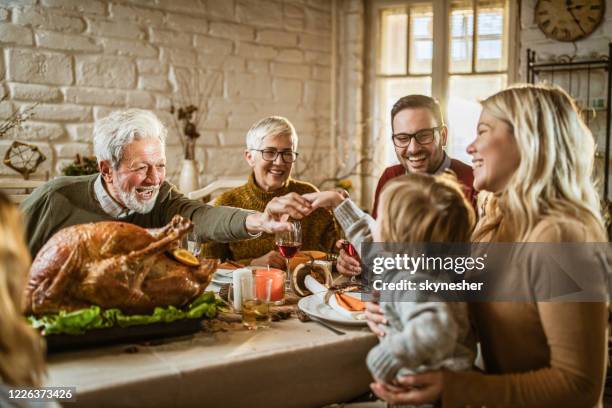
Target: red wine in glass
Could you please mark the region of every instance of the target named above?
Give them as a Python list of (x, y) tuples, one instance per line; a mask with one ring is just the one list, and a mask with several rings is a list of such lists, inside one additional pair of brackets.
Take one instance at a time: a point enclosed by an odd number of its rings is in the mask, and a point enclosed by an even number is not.
[(289, 242), (284, 242), (282, 243), (277, 243), (277, 246), (282, 256), (288, 259), (290, 259), (294, 257), (297, 253), (301, 247), (301, 243)]
[[(358, 260), (360, 260), (359, 254), (358, 253), (355, 248), (348, 240), (344, 239), (342, 242), (342, 248), (349, 256)], [(350, 281), (351, 282), (355, 282), (357, 281), (355, 276), (351, 276)]]
[(291, 280), (291, 271), (289, 261), (289, 259), (294, 257), (301, 247), (302, 242), (301, 225), (299, 221), (289, 221), (291, 228), (289, 231), (277, 232), (275, 235), (275, 242), (281, 254), (285, 259), (287, 275), (286, 273), (287, 279), (286, 285), (289, 289)]
[(358, 254), (355, 248), (348, 240), (344, 240), (342, 244), (343, 250), (348, 253), (349, 256), (354, 257), (358, 257)]

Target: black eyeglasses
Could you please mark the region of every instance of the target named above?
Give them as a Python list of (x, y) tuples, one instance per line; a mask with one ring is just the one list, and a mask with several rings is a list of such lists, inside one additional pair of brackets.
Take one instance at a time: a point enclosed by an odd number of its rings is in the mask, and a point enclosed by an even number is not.
[(417, 143), (424, 145), (429, 144), (433, 142), (435, 138), (435, 132), (440, 130), (445, 126), (440, 126), (436, 127), (423, 129), (415, 133), (411, 134), (407, 133), (403, 133), (393, 134), (392, 137), (393, 144), (397, 147), (402, 148), (408, 147), (413, 137), (416, 139)]
[(271, 162), (275, 161), (279, 154), (280, 155), (284, 163), (292, 163), (296, 161), (298, 157), (298, 153), (293, 151), (279, 151), (275, 149), (249, 149), (251, 150), (260, 152), (262, 156), (263, 160)]

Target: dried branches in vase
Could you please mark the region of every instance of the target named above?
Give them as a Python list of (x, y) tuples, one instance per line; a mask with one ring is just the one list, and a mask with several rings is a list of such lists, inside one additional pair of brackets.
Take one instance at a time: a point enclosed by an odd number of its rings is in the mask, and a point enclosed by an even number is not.
[(184, 159), (189, 160), (195, 160), (195, 148), (196, 142), (200, 135), (194, 122), (194, 113), (199, 109), (193, 105), (189, 105), (184, 108), (180, 107), (177, 109), (172, 105), (170, 111), (173, 115), (176, 114), (178, 120), (181, 125), (180, 129), (181, 129), (183, 137)]
[(183, 162), (180, 170), (179, 181), (179, 188), (184, 194), (199, 188), (199, 174), (200, 170), (196, 153), (196, 142), (201, 136), (199, 130), (205, 127), (208, 117), (210, 98), (216, 85), (222, 77), (220, 72), (208, 72), (195, 68), (173, 67), (171, 71), (171, 76), (177, 90), (177, 97), (174, 101), (170, 111), (183, 149)]
[(222, 78), (221, 73), (215, 72), (200, 72), (198, 69), (178, 67), (172, 67), (171, 74), (172, 80), (177, 90), (176, 94), (170, 110), (173, 116), (175, 127), (178, 132), (179, 139), (184, 151), (184, 158), (188, 160), (196, 160), (195, 153), (195, 147), (197, 139), (200, 138), (200, 130), (206, 127), (209, 111), (208, 107), (210, 99), (216, 86)]

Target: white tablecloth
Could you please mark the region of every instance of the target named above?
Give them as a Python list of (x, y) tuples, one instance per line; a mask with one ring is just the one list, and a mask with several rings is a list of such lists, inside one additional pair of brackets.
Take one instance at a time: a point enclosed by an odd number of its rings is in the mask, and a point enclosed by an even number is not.
[(229, 407), (238, 406), (261, 407), (317, 407), (330, 403), (349, 400), (366, 392), (371, 379), (365, 364), (366, 353), (376, 344), (376, 337), (365, 328), (340, 328), (348, 334), (339, 336), (313, 322), (303, 323), (294, 318), (274, 323), (270, 329), (254, 331), (240, 329), (214, 333), (204, 332), (156, 346), (138, 346), (138, 353), (126, 353), (126, 345), (100, 349), (56, 354), (49, 357), (49, 376), (46, 386), (77, 386), (77, 401), (68, 406), (125, 407)]

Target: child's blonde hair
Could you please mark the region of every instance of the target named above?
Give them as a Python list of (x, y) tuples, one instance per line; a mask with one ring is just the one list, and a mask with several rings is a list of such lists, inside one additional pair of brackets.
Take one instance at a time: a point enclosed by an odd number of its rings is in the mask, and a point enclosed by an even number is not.
[(4, 194), (0, 192), (0, 380), (10, 385), (40, 385), (45, 370), (44, 355), (44, 344), (41, 338), (27, 323), (22, 314), (22, 307), (24, 299), (24, 291), (31, 258), (25, 243), (21, 216), (19, 210)]
[(466, 199), (454, 174), (449, 172), (438, 176), (414, 173), (392, 179), (384, 188), (382, 192), (378, 211), (379, 217), (381, 239), (386, 242), (469, 242), (471, 233), (475, 222), (475, 216), (473, 208)]

